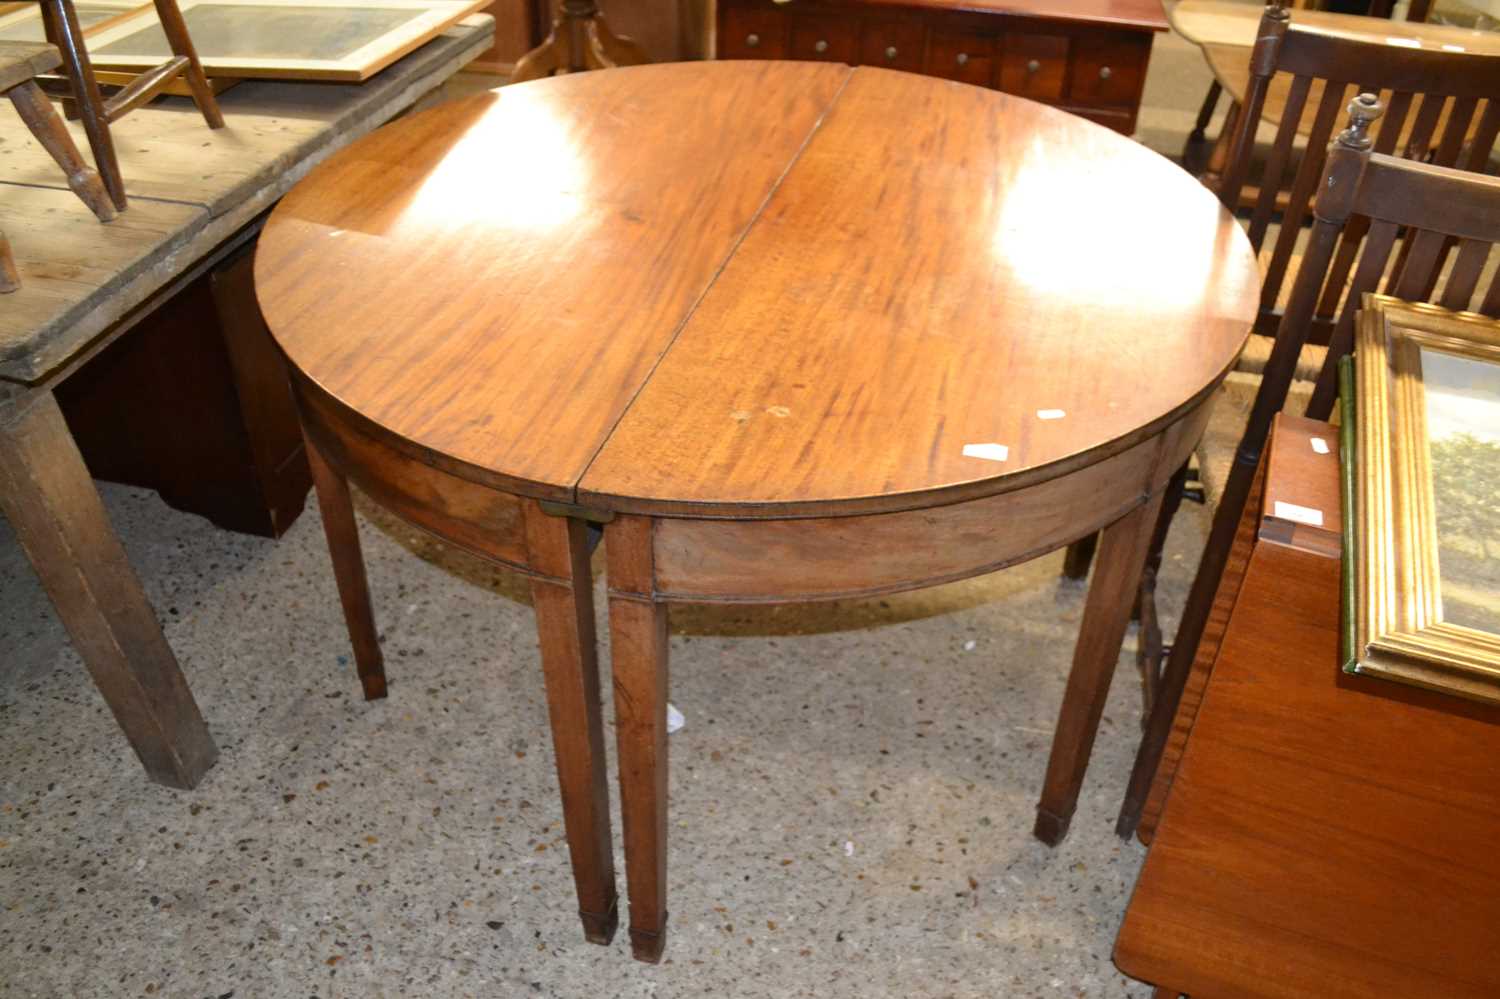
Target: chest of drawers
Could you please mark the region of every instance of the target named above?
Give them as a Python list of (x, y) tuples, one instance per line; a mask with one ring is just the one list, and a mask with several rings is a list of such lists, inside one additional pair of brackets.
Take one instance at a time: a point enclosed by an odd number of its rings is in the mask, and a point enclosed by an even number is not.
[(1134, 131), (1154, 33), (1168, 28), (1158, 0), (911, 0), (899, 3), (874, 0), (718, 0), (717, 55), (724, 59), (818, 60), (886, 67), (986, 86), (1054, 105), (1128, 134)]

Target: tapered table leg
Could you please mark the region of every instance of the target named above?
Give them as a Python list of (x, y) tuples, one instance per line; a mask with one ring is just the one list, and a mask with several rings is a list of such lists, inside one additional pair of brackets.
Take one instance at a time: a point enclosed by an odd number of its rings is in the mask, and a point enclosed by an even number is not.
[(54, 397), (49, 391), (9, 416), (0, 408), (0, 509), (10, 522), (96, 684), (151, 779), (176, 788), (193, 788), (218, 757), (216, 747), (151, 607), (109, 523), (101, 501)]
[(619, 923), (608, 796), (587, 527), (582, 521), (546, 515), (536, 503), (528, 503), (524, 517), (530, 568), (547, 575), (532, 577), (531, 584), (565, 824), (585, 939), (603, 945), (610, 944)]
[(605, 529), (610, 593), (609, 609), (620, 788), (624, 834), (632, 952), (639, 961), (659, 962), (666, 942), (666, 901), (668, 758), (666, 719), (668, 680), (668, 637), (666, 604), (653, 599), (652, 521), (642, 517), (619, 517)]
[(338, 590), (353, 648), (358, 673), (366, 701), (386, 697), (387, 685), (357, 526), (347, 481), (326, 459), (311, 439), (304, 436), (305, 448), (317, 495)]
[(1131, 613), (1163, 497), (1160, 492), (1102, 531), (1097, 558), (1056, 730), (1034, 831), (1036, 836), (1049, 845), (1057, 845), (1067, 834)]

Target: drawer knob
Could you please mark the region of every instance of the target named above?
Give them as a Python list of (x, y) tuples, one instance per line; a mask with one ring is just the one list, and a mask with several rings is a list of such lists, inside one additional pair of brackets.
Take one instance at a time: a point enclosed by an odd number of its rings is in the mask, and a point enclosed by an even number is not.
[(885, 57), (889, 60), (894, 60), (899, 52), (895, 46), (889, 46), (884, 50)]
[(1107, 80), (1111, 78), (1113, 74), (1112, 68), (1106, 65), (1101, 67), (1099, 71), (1099, 78), (1102, 80)]
[(969, 60), (968, 54), (962, 52), (957, 54), (956, 59), (957, 64), (960, 66), (966, 65)]
[(759, 46), (761, 40), (759, 34), (752, 33), (746, 36), (746, 45), (751, 48), (754, 48)]
[(1026, 71), (1030, 74), (1035, 74), (1040, 70), (1041, 64), (1039, 60), (1035, 59), (1030, 59), (1026, 65)]
[(820, 39), (815, 42), (814, 49), (817, 53), (822, 53), (826, 52), (830, 44), (825, 40)]

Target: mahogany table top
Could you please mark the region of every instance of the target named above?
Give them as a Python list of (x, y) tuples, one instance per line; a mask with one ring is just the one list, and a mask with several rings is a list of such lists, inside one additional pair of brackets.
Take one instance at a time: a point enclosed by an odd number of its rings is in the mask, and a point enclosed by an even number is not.
[(646, 513), (749, 517), (823, 515), (915, 508), (1004, 491), (1070, 471), (1144, 439), (1209, 392), (1240, 351), (1256, 312), (1260, 278), (1247, 239), (1210, 193), (1168, 161), (1100, 126), (1020, 98), (927, 77), (829, 64), (732, 62), (648, 66), (551, 78), (440, 106), (384, 128), (321, 165), (280, 203), (259, 239), (257, 289), (268, 324), (294, 365), (335, 398), (429, 462), (511, 492)]

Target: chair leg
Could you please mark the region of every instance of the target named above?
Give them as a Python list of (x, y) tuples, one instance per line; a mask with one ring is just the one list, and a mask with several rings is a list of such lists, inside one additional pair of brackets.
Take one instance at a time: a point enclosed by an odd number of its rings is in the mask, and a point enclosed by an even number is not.
[(6, 93), (22, 119), (32, 133), (64, 171), (68, 185), (101, 222), (110, 222), (116, 215), (116, 211), (98, 173), (85, 162), (57, 112), (35, 81), (25, 81)]
[(1034, 832), (1044, 842), (1055, 847), (1066, 835), (1076, 804), (1128, 623), (1152, 535), (1163, 499), (1162, 491), (1103, 530), (1097, 567), (1087, 596), (1083, 618), (1055, 734)]
[(42, 0), (42, 9), (48, 37), (61, 51), (64, 71), (91, 147), (94, 161), (116, 210), (123, 211), (128, 207), (125, 189), (111, 137), (103, 99), (89, 59), (72, 0)]
[(158, 17), (174, 54), (188, 59), (185, 75), (195, 103), (210, 129), (224, 128), (224, 120), (215, 96), (204, 72), (176, 0), (154, 0)]
[(20, 286), (20, 280), (9, 243), (3, 231), (0, 231), (0, 294), (15, 292)]
[(1156, 522), (1142, 575), (1138, 599), (1139, 638), (1137, 653), (1137, 665), (1142, 684), (1143, 701), (1142, 728), (1146, 726), (1153, 708), (1160, 675), (1163, 646), (1155, 599), (1156, 582), (1163, 559), (1165, 545), (1172, 521), (1183, 501), (1189, 466), (1185, 462), (1173, 475), (1166, 487), (1161, 509)]
[(379, 644), (359, 537), (347, 481), (326, 459), (312, 441), (304, 435), (305, 447), (318, 498), (336, 581), (355, 656), (357, 670), (366, 700), (381, 699), (387, 694), (382, 652)]

